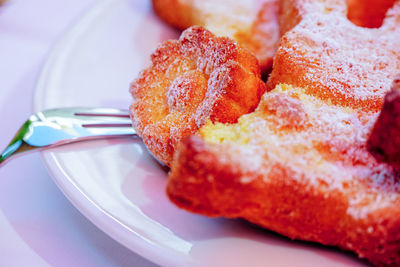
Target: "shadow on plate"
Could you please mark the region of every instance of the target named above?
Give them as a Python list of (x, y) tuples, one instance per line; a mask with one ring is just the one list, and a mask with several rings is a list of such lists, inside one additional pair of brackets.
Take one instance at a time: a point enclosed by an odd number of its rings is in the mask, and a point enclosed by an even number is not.
[[(240, 219), (209, 218), (188, 212), (180, 209), (170, 202), (165, 192), (167, 180), (167, 172), (146, 152), (138, 161), (134, 169), (125, 177), (122, 187), (122, 192), (147, 216), (170, 230), (178, 237), (192, 244), (190, 254), (193, 258), (201, 260), (205, 258), (217, 265), (228, 263), (232, 266), (239, 266), (246, 263), (251, 258), (255, 258), (254, 266), (262, 266), (267, 262), (277, 264), (281, 266), (312, 266), (301, 263), (316, 264), (323, 266), (366, 266), (366, 262), (358, 259), (353, 253), (340, 251), (339, 249), (320, 245), (312, 242), (294, 241), (270, 231), (266, 230)], [(140, 168), (147, 173), (141, 183), (140, 187), (147, 199), (144, 204), (137, 204), (137, 182), (135, 178), (136, 168)]]

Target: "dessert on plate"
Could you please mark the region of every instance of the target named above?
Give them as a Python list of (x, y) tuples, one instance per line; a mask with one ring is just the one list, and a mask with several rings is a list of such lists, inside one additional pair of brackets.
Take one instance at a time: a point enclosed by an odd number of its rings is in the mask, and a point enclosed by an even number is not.
[(279, 41), (278, 12), (278, 0), (152, 0), (153, 6), (156, 13), (159, 17), (169, 24), (177, 28), (182, 30), (194, 25), (203, 26), (218, 36), (227, 36), (237, 41), (243, 46), (253, 52), (259, 61), (262, 73), (270, 71), (274, 55)]
[[(366, 1), (376, 8), (375, 14), (360, 0), (279, 0), (278, 19), (281, 38), (274, 60), (272, 72), (267, 82), (267, 91), (260, 97), (264, 90), (255, 59), (235, 42), (225, 38), (219, 39), (203, 28), (196, 27), (184, 32), (180, 40), (164, 43), (153, 56), (153, 64), (133, 83), (131, 91), (135, 98), (131, 109), (134, 126), (152, 152), (171, 167), (167, 188), (168, 197), (181, 208), (211, 217), (241, 218), (294, 239), (316, 242), (350, 251), (378, 266), (400, 266), (400, 227), (399, 102), (398, 76), (400, 69), (400, 1)], [(228, 58), (235, 58), (238, 74), (229, 75), (209, 74), (231, 62)], [(213, 92), (219, 92), (224, 87), (230, 96), (216, 106)], [(242, 62), (236, 54), (246, 54)], [(234, 86), (224, 86), (227, 81)]]
[(254, 110), (266, 88), (265, 84), (261, 79), (260, 69), (256, 58), (250, 53), (228, 37), (217, 37), (209, 31), (201, 27), (196, 26), (188, 29), (183, 32), (179, 40), (172, 40), (162, 43), (152, 55), (152, 64), (148, 68), (141, 72), (139, 76), (131, 85), (131, 92), (135, 100), (130, 109), (134, 127), (150, 151), (165, 165), (170, 166), (176, 148), (183, 138), (194, 133), (209, 120), (214, 122), (229, 123), (236, 122), (239, 117)]

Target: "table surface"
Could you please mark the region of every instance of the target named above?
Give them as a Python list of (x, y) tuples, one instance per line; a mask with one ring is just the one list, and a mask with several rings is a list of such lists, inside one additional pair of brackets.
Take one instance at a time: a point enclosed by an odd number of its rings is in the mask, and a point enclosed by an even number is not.
[[(45, 168), (39, 153), (34, 153), (11, 161), (0, 169), (0, 266), (147, 266), (157, 266), (127, 249), (109, 237), (90, 222), (73, 207), (54, 183)], [(10, 0), (0, 8), (0, 76), (1, 80), (0, 103), (3, 125), (0, 129), (0, 147), (5, 147), (20, 126), (32, 112), (33, 96), (37, 79), (47, 55), (57, 40), (69, 27), (78, 18), (97, 1), (93, 0)]]

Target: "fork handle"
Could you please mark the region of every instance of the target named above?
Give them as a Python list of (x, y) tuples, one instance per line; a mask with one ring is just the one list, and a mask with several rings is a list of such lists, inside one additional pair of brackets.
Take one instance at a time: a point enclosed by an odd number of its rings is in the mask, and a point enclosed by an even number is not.
[(31, 151), (38, 149), (40, 149), (38, 147), (34, 147), (29, 145), (22, 140), (16, 140), (15, 142), (11, 142), (9, 146), (1, 153), (0, 158), (0, 166), (5, 163), (5, 161), (11, 157), (24, 152)]
[(35, 147), (31, 146), (24, 141), (23, 137), (29, 130), (29, 128), (31, 124), (29, 120), (23, 124), (17, 133), (9, 144), (1, 154), (0, 157), (0, 166), (8, 159), (12, 156), (19, 154), (23, 152), (29, 151), (37, 149), (37, 147)]

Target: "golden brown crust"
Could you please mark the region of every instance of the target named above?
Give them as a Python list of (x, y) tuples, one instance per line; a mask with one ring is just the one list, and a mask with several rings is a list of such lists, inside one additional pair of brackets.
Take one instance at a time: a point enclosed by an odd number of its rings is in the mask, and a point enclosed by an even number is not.
[(152, 0), (153, 8), (155, 12), (161, 19), (177, 29), (183, 30), (189, 27), (194, 25), (192, 21), (192, 10), (189, 2), (182, 1), (178, 0)]
[[(197, 137), (191, 137), (185, 141), (181, 149), (167, 188), (168, 195), (173, 202), (180, 207), (190, 211), (213, 217), (223, 216), (230, 218), (242, 217), (249, 221), (294, 239), (312, 241), (327, 245), (337, 246), (343, 249), (353, 251), (363, 258), (378, 266), (398, 266), (400, 262), (399, 256), (400, 224), (400, 206), (394, 204), (387, 208), (383, 208), (369, 215), (365, 218), (358, 219), (348, 215), (349, 203), (349, 196), (337, 190), (328, 192), (319, 187), (314, 187), (307, 183), (307, 177), (302, 181), (294, 178), (294, 174), (285, 166), (277, 164), (271, 169), (268, 182), (262, 175), (247, 183), (241, 182), (242, 177), (249, 174), (243, 173), (234, 165), (238, 162), (225, 163), (218, 159), (226, 153), (215, 152), (217, 148), (209, 146)], [(365, 187), (362, 192), (369, 192)]]
[[(309, 94), (317, 96), (332, 103), (346, 106), (363, 108), (367, 110), (379, 110), (383, 103), (383, 97), (390, 89), (392, 80), (400, 71), (400, 49), (398, 45), (400, 39), (399, 22), (395, 18), (400, 14), (397, 1), (397, 6), (390, 11), (385, 23), (381, 28), (373, 30), (356, 26), (345, 17), (346, 6), (343, 0), (320, 1), (315, 5), (309, 0), (301, 1), (287, 0), (281, 2), (291, 6), (289, 15), (298, 14), (297, 18), (292, 22), (296, 26), (287, 23), (292, 29), (283, 36), (275, 58), (274, 67), (267, 84), (270, 90), (278, 84), (285, 83), (306, 88)], [(321, 11), (323, 2), (329, 6), (329, 12)], [(286, 21), (285, 16), (281, 24)], [(287, 20), (292, 20), (288, 16)]]
[(368, 148), (379, 161), (384, 161), (394, 165), (400, 168), (400, 77), (394, 81), (392, 91), (386, 95), (384, 105), (372, 131), (367, 144)]
[[(241, 163), (222, 161), (218, 158), (228, 156), (223, 152), (217, 152), (215, 147), (211, 147), (198, 137), (192, 136), (185, 141), (178, 153), (176, 168), (173, 169), (167, 190), (170, 198), (177, 205), (190, 211), (213, 217), (221, 216), (234, 218), (243, 217), (252, 222), (292, 238), (318, 242), (324, 244), (337, 246), (355, 251), (360, 257), (367, 258), (372, 262), (378, 265), (388, 264), (395, 266), (400, 262), (397, 254), (399, 250), (398, 246), (400, 222), (400, 208), (394, 205), (380, 210), (370, 215), (366, 218), (356, 219), (348, 214), (349, 205), (348, 201), (349, 197), (338, 190), (328, 191), (321, 187), (313, 187), (306, 178), (302, 180), (294, 179), (295, 173), (286, 167), (276, 163), (271, 170), (267, 181), (265, 176), (257, 175), (251, 181), (244, 183), (241, 178), (250, 175), (234, 165)], [(176, 180), (178, 174), (180, 178)]]
[(169, 24), (181, 30), (194, 25), (203, 26), (210, 30), (217, 35), (230, 37), (235, 40), (255, 54), (260, 63), (261, 71), (264, 73), (270, 71), (274, 55), (279, 41), (278, 12), (278, 1), (276, 0), (209, 0), (197, 0), (193, 1), (183, 0), (152, 0), (154, 10), (159, 17)]
[[(385, 94), (389, 89), (395, 75), (400, 72), (400, 33), (399, 29), (400, 1), (390, 10), (381, 29), (372, 30), (355, 26), (346, 17), (344, 1), (287, 0), (288, 14), (297, 14), (280, 44), (269, 83), (269, 88), (274, 90), (265, 94), (255, 112), (241, 117), (236, 125), (206, 125), (201, 128), (198, 136), (191, 136), (181, 144), (172, 166), (167, 188), (169, 198), (179, 206), (193, 212), (215, 217), (242, 218), (292, 238), (313, 241), (353, 251), (359, 256), (378, 266), (400, 266), (400, 170), (388, 164), (377, 162), (366, 148), (366, 141), (375, 122)], [(322, 47), (322, 51), (315, 48)]]
[(375, 28), (379, 28), (383, 24), (383, 20), (388, 9), (392, 7), (396, 0), (347, 0), (348, 9), (347, 18), (355, 24), (362, 27)]
[(238, 117), (255, 109), (262, 94), (265, 90), (265, 86), (260, 77), (260, 71), (256, 58), (232, 40), (224, 37), (215, 37), (211, 32), (200, 27), (193, 27), (183, 32), (179, 40), (163, 42), (152, 55), (152, 65), (141, 73), (131, 86), (131, 92), (135, 100), (130, 109), (134, 127), (152, 153), (161, 161), (169, 166), (172, 159), (174, 150), (182, 138), (197, 131), (207, 120), (222, 122), (236, 122)]
[[(248, 128), (241, 129), (240, 139), (248, 142), (224, 141), (220, 144), (209, 143), (198, 136), (191, 136), (183, 142), (176, 155), (168, 181), (167, 192), (171, 200), (180, 207), (190, 211), (214, 217), (242, 218), (291, 238), (312, 241), (353, 251), (377, 265), (388, 265), (395, 266), (400, 264), (399, 252), (400, 228), (400, 186), (397, 182), (400, 178), (400, 172), (387, 165), (377, 163), (363, 145), (363, 140), (374, 117), (372, 113), (367, 122), (363, 125), (354, 111), (347, 115), (347, 111), (333, 112), (337, 107), (322, 103), (312, 97), (312, 102), (300, 101), (305, 105), (300, 107), (296, 100), (296, 94), (273, 92), (265, 94), (256, 112), (242, 116), (240, 124)], [(284, 103), (291, 113), (271, 112), (270, 103), (271, 98)], [(275, 125), (291, 125), (292, 121), (297, 122), (302, 121), (305, 127), (277, 130)], [(318, 119), (329, 113), (322, 122)], [(335, 130), (329, 129), (333, 123)], [(324, 143), (321, 148), (317, 142)], [(346, 120), (356, 125), (347, 124)]]

